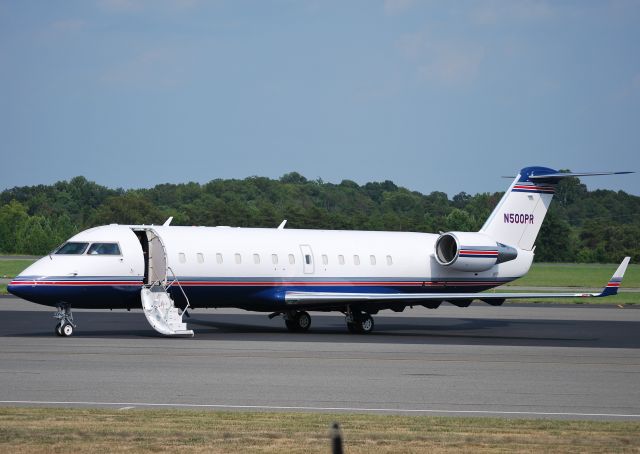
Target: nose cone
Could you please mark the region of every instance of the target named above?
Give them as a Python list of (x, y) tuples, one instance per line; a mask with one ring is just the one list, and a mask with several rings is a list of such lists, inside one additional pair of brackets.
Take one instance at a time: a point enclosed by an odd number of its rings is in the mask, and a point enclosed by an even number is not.
[(56, 305), (60, 298), (46, 285), (37, 285), (37, 282), (33, 281), (18, 280), (14, 280), (7, 286), (7, 290), (12, 294), (19, 298), (39, 304), (51, 306)]
[(51, 266), (46, 263), (51, 260), (46, 257), (37, 261), (28, 267), (8, 284), (7, 288), (8, 292), (20, 298), (37, 303), (48, 304), (49, 300), (43, 290), (42, 284), (38, 289), (38, 279), (47, 276), (47, 268)]
[(24, 277), (19, 275), (8, 284), (7, 287), (8, 292), (20, 298), (31, 301), (35, 301), (36, 294), (35, 289), (35, 282)]
[(23, 272), (10, 282), (7, 286), (8, 292), (20, 298), (25, 299), (30, 301), (34, 301), (35, 294), (34, 290), (36, 285), (35, 278), (24, 274)]
[(21, 282), (14, 280), (7, 285), (7, 288), (8, 292), (20, 298), (29, 299), (24, 297), (24, 293), (21, 291), (24, 285)]

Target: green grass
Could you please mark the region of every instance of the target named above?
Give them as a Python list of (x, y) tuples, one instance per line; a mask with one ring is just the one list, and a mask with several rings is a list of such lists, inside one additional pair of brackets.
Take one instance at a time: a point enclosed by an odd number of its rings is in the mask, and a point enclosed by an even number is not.
[(14, 259), (16, 260), (0, 260), (0, 277), (5, 278), (13, 278), (25, 269), (36, 260)]
[(341, 424), (345, 453), (415, 453), (424, 452), (437, 453), (470, 452), (488, 453), (571, 452), (637, 452), (640, 448), (640, 422), (566, 421), (385, 415), (361, 414), (225, 412), (180, 410), (138, 410), (46, 408), (0, 408), (0, 451), (28, 453), (107, 452), (111, 453), (158, 452), (233, 453), (237, 452), (286, 453), (330, 453), (329, 427), (334, 420)]
[(626, 305), (631, 305), (640, 304), (640, 292), (634, 292), (632, 293), (620, 293), (615, 296), (600, 298), (559, 298), (555, 299), (543, 298), (539, 298), (507, 300), (512, 303), (520, 303), (525, 302), (530, 303), (579, 304), (603, 304)]
[[(534, 263), (527, 275), (511, 283), (510, 285), (538, 287), (577, 287), (584, 288), (595, 287), (599, 288), (604, 286), (617, 268), (618, 264), (571, 264), (549, 263)], [(622, 288), (640, 288), (640, 265), (634, 264), (630, 264), (628, 268), (623, 281)]]

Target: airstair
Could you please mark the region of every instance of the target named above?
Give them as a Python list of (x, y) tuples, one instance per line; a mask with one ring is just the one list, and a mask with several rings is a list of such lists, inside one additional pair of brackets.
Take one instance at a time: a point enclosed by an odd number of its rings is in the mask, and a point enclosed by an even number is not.
[[(155, 281), (150, 284), (143, 286), (141, 290), (141, 296), (143, 311), (150, 325), (159, 333), (168, 336), (194, 336), (194, 331), (188, 329), (182, 318), (190, 304), (185, 292), (170, 267), (166, 267), (173, 275), (173, 280), (169, 283), (161, 281)], [(184, 297), (187, 302), (187, 306), (181, 311), (175, 306), (174, 302), (169, 293), (169, 288), (175, 284), (181, 290)]]

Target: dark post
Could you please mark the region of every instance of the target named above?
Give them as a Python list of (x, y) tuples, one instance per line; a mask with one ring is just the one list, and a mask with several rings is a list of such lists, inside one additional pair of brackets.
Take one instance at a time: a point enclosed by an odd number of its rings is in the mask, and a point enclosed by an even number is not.
[(331, 436), (332, 454), (343, 454), (342, 437), (339, 424), (337, 422), (333, 422), (331, 429)]

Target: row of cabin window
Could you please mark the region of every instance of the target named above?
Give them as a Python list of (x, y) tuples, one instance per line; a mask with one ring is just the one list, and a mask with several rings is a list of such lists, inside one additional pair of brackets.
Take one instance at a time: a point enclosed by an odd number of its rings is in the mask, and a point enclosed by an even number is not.
[[(252, 255), (254, 264), (261, 264), (261, 258), (260, 254), (255, 253)], [(240, 253), (234, 253), (234, 260), (236, 264), (242, 264), (242, 257)], [(197, 253), (196, 258), (198, 263), (204, 263), (205, 258), (203, 253)], [(277, 254), (271, 254), (271, 258), (272, 264), (276, 265), (280, 262)], [(329, 260), (326, 254), (321, 254), (322, 265), (329, 265)], [(179, 253), (179, 263), (186, 263), (186, 253)], [(219, 265), (223, 263), (223, 257), (221, 253), (216, 253), (216, 261)], [(291, 265), (295, 264), (295, 254), (288, 254), (288, 261)], [(344, 255), (338, 255), (338, 262), (341, 266), (346, 264)], [(361, 264), (359, 255), (353, 255), (353, 262), (356, 266)], [(386, 264), (390, 266), (394, 263), (391, 255), (386, 255)], [(369, 258), (370, 264), (375, 266), (377, 262), (375, 255), (370, 255)], [(311, 264), (311, 255), (305, 255), (305, 260), (306, 264)]]

